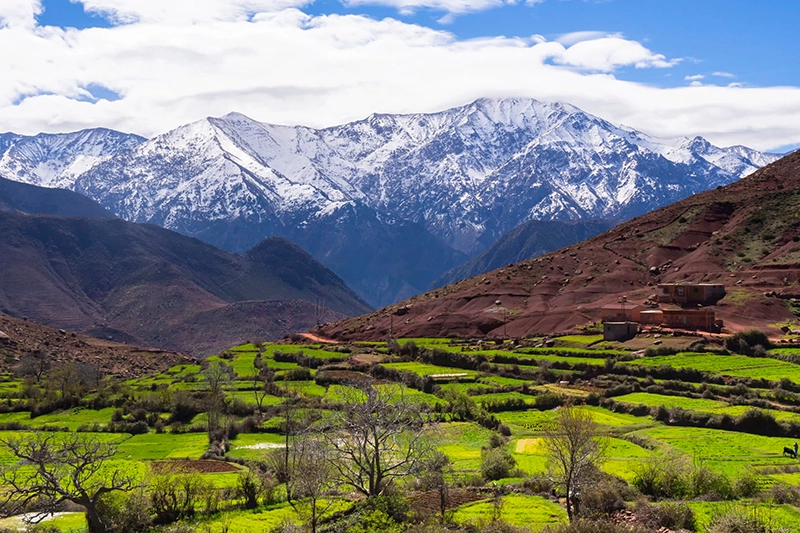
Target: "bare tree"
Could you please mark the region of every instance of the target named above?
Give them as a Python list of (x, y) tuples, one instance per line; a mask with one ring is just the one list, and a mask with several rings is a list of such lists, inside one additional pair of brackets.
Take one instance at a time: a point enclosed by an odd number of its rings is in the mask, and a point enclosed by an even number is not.
[(418, 404), (411, 402), (404, 396), (403, 389), (396, 385), (375, 386), (365, 385), (354, 388), (344, 388), (341, 409), (333, 414), (328, 422), (333, 426), (333, 430), (321, 434), (334, 451), (333, 464), (344, 482), (368, 497), (380, 495), (396, 478), (406, 476), (417, 470), (432, 449), (431, 443), (425, 438), (425, 422)]
[[(274, 373), (263, 360), (260, 353), (254, 358), (253, 377), (253, 390), (258, 413), (259, 417), (263, 416), (263, 403), (267, 395), (272, 394), (275, 388), (274, 379)], [(263, 344), (260, 349), (263, 350)]]
[(1, 496), (13, 514), (34, 503), (40, 506), (42, 515), (54, 512), (57, 506), (64, 502), (71, 502), (85, 507), (90, 533), (105, 533), (108, 528), (98, 510), (98, 503), (103, 495), (116, 491), (129, 492), (137, 487), (136, 480), (123, 468), (111, 468), (106, 463), (116, 454), (117, 444), (101, 442), (90, 436), (74, 434), (68, 435), (38, 434), (33, 436), (17, 439), (0, 439), (0, 444), (20, 461), (16, 466), (3, 466), (0, 472), (0, 484), (4, 487)]
[(17, 373), (24, 377), (34, 377), (37, 383), (40, 382), (42, 376), (49, 370), (51, 365), (50, 360), (50, 356), (45, 350), (36, 350), (21, 356), (16, 368)]
[(331, 509), (336, 500), (330, 497), (323, 499), (327, 495), (337, 486), (336, 472), (333, 466), (333, 460), (332, 449), (323, 441), (312, 435), (305, 435), (293, 440), (289, 457), (289, 477), (286, 487), (288, 501), (304, 522), (308, 524), (312, 533), (316, 533), (317, 527), (320, 521)]
[(235, 374), (232, 368), (227, 364), (221, 361), (216, 360), (209, 363), (202, 373), (205, 379), (205, 384), (208, 391), (207, 402), (207, 414), (208, 418), (207, 427), (210, 442), (217, 440), (219, 430), (223, 427), (222, 418), (222, 413), (225, 402), (225, 393), (224, 388), (233, 378)]
[(588, 411), (576, 408), (567, 404), (558, 410), (555, 421), (544, 429), (544, 445), (550, 460), (550, 468), (555, 482), (564, 488), (567, 512), (571, 522), (577, 512), (577, 500), (582, 487), (588, 482), (591, 475), (602, 461), (607, 447), (607, 440), (601, 437), (598, 424), (592, 419)]
[(436, 451), (431, 456), (422, 466), (421, 471), (420, 485), (423, 490), (431, 491), (435, 493), (437, 497), (441, 524), (445, 524), (448, 520), (447, 510), (451, 503), (450, 485), (447, 478), (453, 475), (452, 465), (448, 456), (442, 452)]

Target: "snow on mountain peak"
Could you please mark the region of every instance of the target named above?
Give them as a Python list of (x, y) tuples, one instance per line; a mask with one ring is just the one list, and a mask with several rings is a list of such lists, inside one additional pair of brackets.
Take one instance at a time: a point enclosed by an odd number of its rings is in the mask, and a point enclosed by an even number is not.
[(270, 220), (276, 224), (297, 224), (299, 219), (332, 216), (346, 206), (365, 206), (382, 219), (414, 222), (467, 253), (478, 251), (495, 236), (530, 218), (629, 217), (699, 191), (738, 179), (778, 157), (742, 147), (717, 148), (701, 137), (665, 140), (613, 124), (566, 103), (549, 103), (527, 98), (482, 98), (463, 106), (429, 114), (376, 114), (348, 124), (321, 129), (263, 123), (236, 112), (191, 123), (148, 141), (103, 129), (51, 137), (0, 136), (0, 174), (36, 184), (60, 185), (85, 192), (124, 217), (134, 220), (159, 221), (172, 228), (191, 233), (211, 220)]

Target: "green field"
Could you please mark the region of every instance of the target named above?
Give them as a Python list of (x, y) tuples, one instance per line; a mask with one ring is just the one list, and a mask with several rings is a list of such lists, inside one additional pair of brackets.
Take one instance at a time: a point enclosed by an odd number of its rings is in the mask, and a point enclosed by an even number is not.
[[(631, 483), (645, 463), (667, 461), (705, 467), (734, 481), (745, 474), (754, 474), (761, 488), (778, 483), (800, 485), (800, 460), (782, 454), (797, 439), (726, 431), (704, 427), (680, 427), (587, 404), (602, 404), (603, 388), (620, 383), (644, 388), (654, 381), (621, 373), (606, 375), (613, 366), (604, 367), (608, 358), (623, 366), (690, 368), (720, 376), (800, 381), (800, 365), (772, 358), (683, 352), (676, 355), (645, 357), (631, 361), (625, 344), (603, 342), (600, 335), (570, 335), (555, 338), (553, 348), (531, 348), (540, 338), (499, 345), (434, 338), (400, 339), (400, 345), (413, 340), (421, 350), (434, 348), (458, 353), (460, 357), (485, 357), (466, 369), (429, 364), (433, 358), (403, 359), (384, 343), (355, 343), (347, 346), (353, 353), (364, 352), (363, 360), (433, 380), (425, 382), (425, 392), (416, 389), (423, 381), (405, 374), (401, 385), (384, 379), (374, 384), (377, 389), (403, 391), (393, 401), (409, 401), (426, 425), (424, 442), (450, 459), (446, 477), (450, 483), (478, 484), (479, 499), (450, 510), (455, 524), (486, 524), (497, 511), (491, 491), (504, 487), (500, 516), (506, 522), (535, 531), (567, 521), (563, 504), (555, 499), (529, 495), (523, 485), (527, 477), (545, 474), (552, 465), (545, 443), (545, 429), (553, 426), (564, 406), (573, 403), (595, 423), (605, 451), (599, 470)], [(341, 431), (325, 425), (354, 397), (367, 397), (353, 385), (354, 372), (377, 374), (379, 367), (355, 366), (347, 351), (336, 352), (319, 345), (267, 344), (262, 347), (262, 360), (276, 373), (274, 394), (264, 397), (265, 417), (254, 415), (253, 375), (257, 346), (239, 345), (212, 359), (230, 365), (239, 379), (226, 380), (217, 399), (221, 428), (231, 433), (218, 459), (231, 462), (232, 471), (196, 474), (203, 482), (225, 496), (220, 513), (187, 520), (200, 531), (250, 533), (268, 531), (284, 522), (301, 520), (286, 500), (286, 486), (278, 483), (275, 500), (254, 510), (243, 510), (236, 489), (240, 473), (251, 468), (274, 468), (285, 449), (284, 418), (289, 412), (297, 422), (289, 444), (314, 431)], [(22, 424), (34, 430), (46, 426), (75, 430), (82, 426), (111, 424), (112, 418), (125, 424), (146, 420), (144, 434), (114, 433), (86, 433), (87, 437), (118, 444), (117, 454), (104, 468), (122, 467), (145, 481), (153, 477), (152, 461), (195, 460), (208, 456), (210, 444), (207, 426), (214, 423), (208, 383), (202, 371), (205, 364), (181, 364), (163, 372), (119, 382), (107, 390), (91, 390), (71, 407), (32, 418), (29, 411), (0, 413), (0, 424)], [(738, 417), (751, 408), (721, 399), (636, 392), (612, 397), (615, 410), (625, 410), (632, 406), (679, 408), (689, 412)], [(753, 504), (749, 498), (732, 502), (690, 501), (703, 533), (712, 516), (730, 506), (748, 506), (800, 531), (800, 509), (791, 505)], [(779, 422), (800, 424), (800, 414), (788, 412), (799, 398), (776, 388), (748, 389), (746, 398), (772, 402), (769, 411)], [(292, 381), (279, 379), (285, 371), (301, 368), (297, 363), (273, 361), (274, 352), (299, 353), (323, 362), (310, 373), (321, 380)], [(0, 384), (0, 405), (16, 409), (28, 404), (32, 384), (7, 375)], [(507, 451), (517, 466), (493, 481), (481, 478), (481, 467), (491, 445)], [(333, 497), (339, 510), (363, 504), (341, 480), (325, 497)], [(48, 522), (63, 531), (87, 531), (83, 515), (71, 512)], [(412, 495), (420, 481), (411, 476), (396, 481), (401, 493)], [(715, 393), (735, 396), (742, 393), (738, 379), (722, 388), (706, 387)], [(58, 392), (40, 385), (35, 401), (58, 397)], [(0, 464), (9, 467), (16, 463), (7, 449), (0, 445)], [(0, 440), (31, 435), (27, 431), (0, 431)], [(686, 386), (656, 379), (667, 392), (683, 390)], [(774, 356), (797, 355), (797, 347), (772, 350)], [(498, 357), (512, 357), (528, 364), (493, 363)], [(448, 403), (463, 402), (468, 416)], [(707, 388), (694, 383), (691, 390), (699, 392)], [(176, 398), (186, 403), (182, 416)], [(558, 407), (542, 410), (534, 408), (537, 404)], [(409, 438), (409, 428), (395, 439)], [(557, 361), (559, 369), (543, 370)]]
[(728, 376), (754, 378), (760, 378), (777, 381), (783, 378), (787, 378), (800, 384), (800, 365), (769, 358), (756, 358), (739, 355), (721, 355), (698, 353), (680, 353), (675, 355), (647, 357), (622, 364), (628, 364), (649, 367), (665, 365), (677, 368), (690, 368), (709, 373)]

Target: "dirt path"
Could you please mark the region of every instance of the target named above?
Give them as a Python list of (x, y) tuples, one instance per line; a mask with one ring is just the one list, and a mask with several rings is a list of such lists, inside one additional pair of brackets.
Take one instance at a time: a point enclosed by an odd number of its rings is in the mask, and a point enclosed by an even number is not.
[(299, 335), (313, 342), (319, 343), (330, 344), (339, 344), (339, 342), (331, 339), (324, 338), (314, 335), (310, 333), (302, 333)]

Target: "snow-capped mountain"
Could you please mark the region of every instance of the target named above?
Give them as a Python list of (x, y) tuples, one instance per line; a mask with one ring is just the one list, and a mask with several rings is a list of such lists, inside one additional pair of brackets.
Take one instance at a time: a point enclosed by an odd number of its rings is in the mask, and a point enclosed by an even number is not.
[(40, 134), (32, 137), (17, 135), (12, 133), (0, 134), (0, 176), (34, 185), (53, 188), (71, 188), (78, 177), (97, 164), (121, 151), (129, 149), (146, 140), (145, 138), (102, 128), (63, 134)]
[[(0, 139), (0, 176), (32, 183), (69, 188), (88, 195), (127, 220), (156, 223), (234, 251), (244, 250), (273, 233), (295, 241), (340, 275), (373, 304), (382, 304), (420, 290), (462, 257), (483, 250), (499, 236), (523, 222), (534, 219), (625, 218), (637, 215), (703, 190), (730, 183), (779, 157), (742, 147), (718, 148), (699, 137), (665, 140), (610, 123), (565, 103), (545, 103), (530, 99), (482, 99), (465, 106), (431, 114), (373, 115), (360, 121), (324, 129), (261, 123), (235, 113), (190, 124), (147, 141), (102, 130), (62, 136)], [(398, 258), (406, 255), (415, 259), (400, 267)]]

